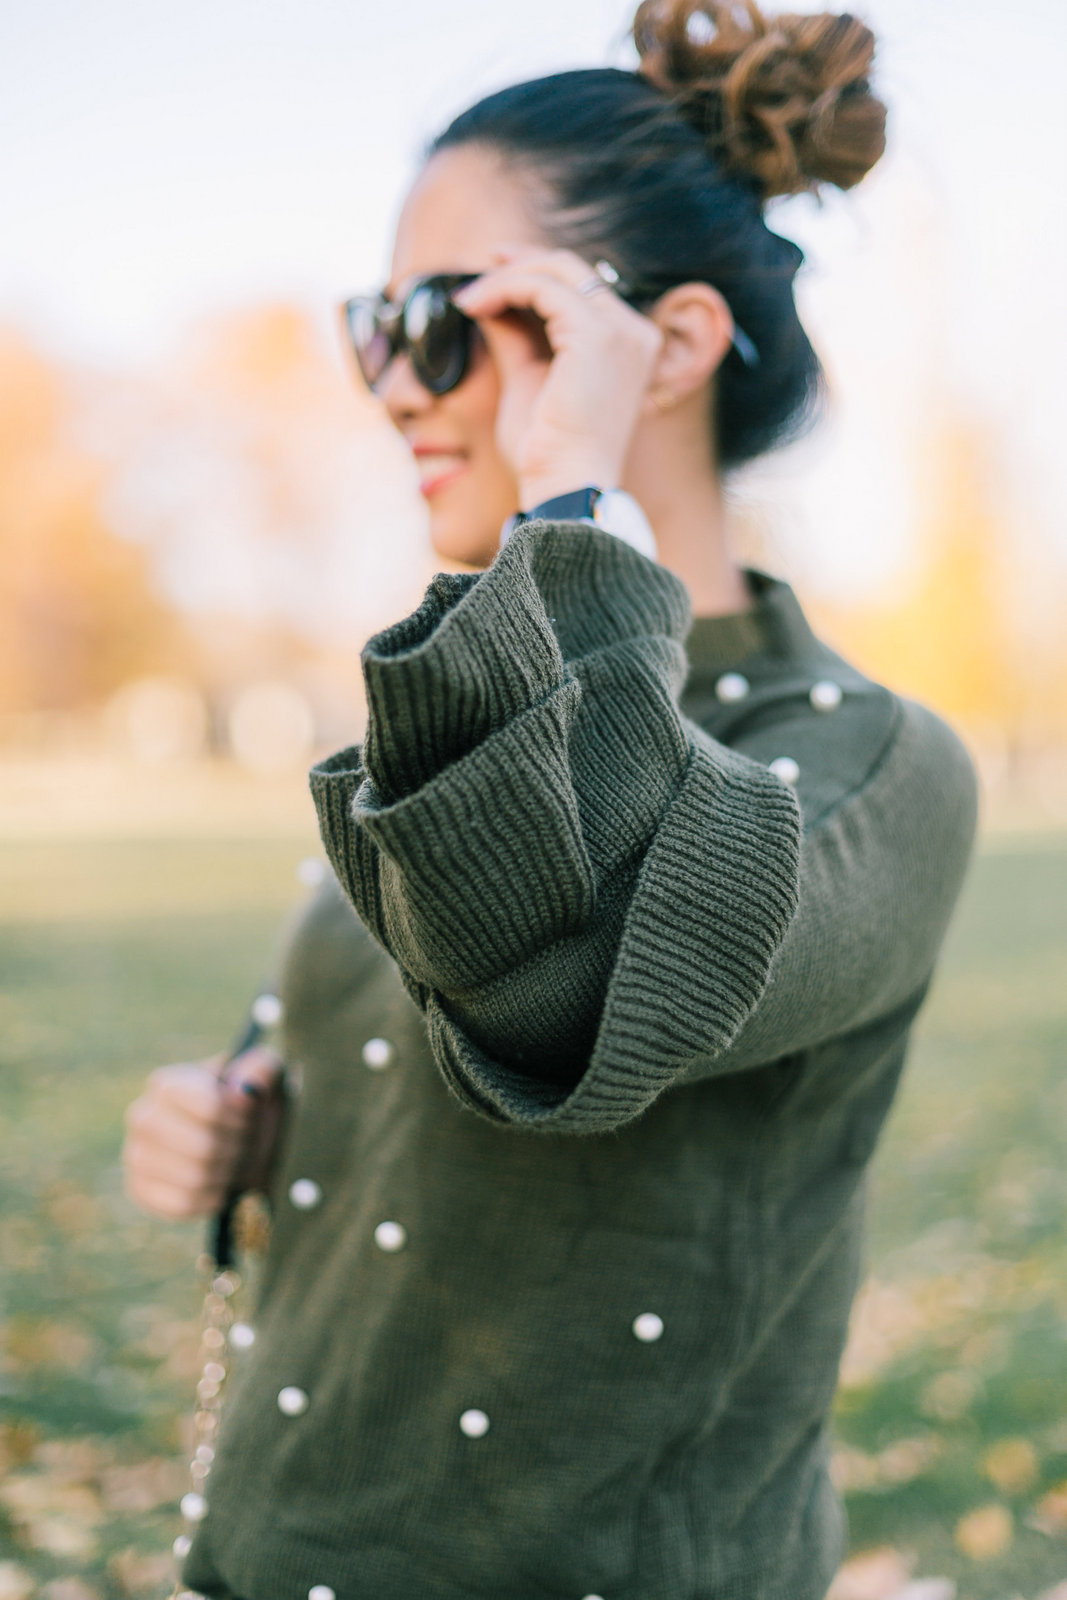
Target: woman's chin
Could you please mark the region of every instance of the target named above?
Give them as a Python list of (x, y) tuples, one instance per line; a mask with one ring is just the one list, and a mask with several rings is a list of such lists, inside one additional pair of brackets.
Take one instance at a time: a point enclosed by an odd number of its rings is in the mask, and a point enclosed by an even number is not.
[(500, 522), (490, 526), (480, 525), (477, 518), (431, 511), (430, 522), (430, 542), (435, 553), (443, 560), (477, 568), (484, 568), (490, 564), (499, 548)]

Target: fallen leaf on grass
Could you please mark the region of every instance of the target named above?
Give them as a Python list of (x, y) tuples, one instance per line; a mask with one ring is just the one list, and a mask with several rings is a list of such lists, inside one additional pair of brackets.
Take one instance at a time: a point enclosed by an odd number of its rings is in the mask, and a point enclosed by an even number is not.
[(839, 1446), (833, 1450), (830, 1465), (830, 1474), (833, 1484), (840, 1493), (854, 1493), (874, 1489), (878, 1484), (878, 1471), (877, 1458), (859, 1449), (848, 1446)]
[(992, 1560), (1003, 1554), (1011, 1545), (1014, 1532), (1013, 1517), (1006, 1507), (991, 1503), (968, 1514), (957, 1523), (954, 1533), (954, 1539), (958, 1549), (973, 1561)]
[(66, 1234), (75, 1238), (81, 1238), (103, 1227), (104, 1219), (101, 1204), (96, 1198), (68, 1183), (61, 1183), (53, 1186), (43, 1197), (49, 1215), (58, 1228)]
[(140, 1599), (143, 1593), (155, 1585), (169, 1583), (173, 1574), (173, 1559), (170, 1553), (145, 1553), (129, 1547), (113, 1555), (108, 1563), (108, 1572), (123, 1594)]
[(111, 1464), (114, 1458), (114, 1448), (109, 1442), (88, 1437), (64, 1439), (50, 1439), (41, 1442), (33, 1453), (34, 1463), (55, 1483), (88, 1483), (98, 1478), (103, 1469)]
[(72, 1370), (84, 1366), (95, 1353), (97, 1343), (86, 1331), (75, 1325), (38, 1317), (16, 1316), (10, 1319), (4, 1333), (4, 1353), (19, 1370), (36, 1370), (41, 1369)]
[(84, 1561), (93, 1557), (98, 1549), (94, 1530), (103, 1518), (103, 1509), (97, 1495), (86, 1484), (56, 1481), (43, 1472), (10, 1477), (0, 1488), (0, 1501), (25, 1540), (32, 1547), (58, 1557)]
[(91, 1528), (71, 1517), (50, 1516), (29, 1519), (23, 1526), (24, 1534), (34, 1548), (57, 1557), (83, 1561), (91, 1560), (97, 1554), (98, 1542)]
[(35, 1581), (28, 1571), (14, 1562), (0, 1562), (0, 1600), (27, 1600), (35, 1586)]
[(101, 1488), (104, 1502), (110, 1510), (138, 1513), (150, 1511), (161, 1505), (178, 1502), (187, 1485), (188, 1472), (184, 1463), (168, 1458), (153, 1458), (133, 1464), (107, 1468), (101, 1475)]
[(15, 1466), (25, 1465), (32, 1459), (38, 1442), (38, 1436), (32, 1425), (24, 1422), (15, 1422), (0, 1426), (0, 1478), (4, 1477)]
[(40, 1600), (100, 1600), (99, 1591), (75, 1576), (52, 1580), (40, 1590)]
[(1039, 1500), (1033, 1512), (1026, 1520), (1029, 1526), (1050, 1536), (1054, 1536), (1067, 1530), (1067, 1479), (1049, 1491)]
[(1001, 1439), (987, 1451), (982, 1461), (982, 1470), (1001, 1492), (1007, 1494), (1017, 1494), (1023, 1492), (1035, 1482), (1038, 1475), (1039, 1465), (1037, 1454), (1032, 1444), (1026, 1439), (1017, 1437)]
[(835, 1578), (826, 1600), (890, 1600), (907, 1583), (914, 1564), (914, 1556), (890, 1547), (882, 1547), (854, 1556), (842, 1566)]
[(936, 1434), (901, 1439), (883, 1449), (877, 1458), (880, 1480), (887, 1485), (896, 1485), (909, 1482), (921, 1475), (943, 1454), (944, 1443)]
[(60, 1481), (44, 1473), (32, 1473), (10, 1477), (0, 1488), (0, 1501), (16, 1523), (23, 1523), (44, 1515), (62, 1515), (93, 1526), (103, 1519), (103, 1508), (97, 1495), (85, 1483)]
[(967, 1369), (956, 1369), (940, 1373), (925, 1386), (919, 1400), (920, 1409), (924, 1414), (946, 1422), (959, 1420), (968, 1410), (981, 1391), (981, 1380), (977, 1374)]
[(944, 1453), (944, 1444), (938, 1435), (929, 1434), (897, 1440), (874, 1455), (846, 1445), (835, 1448), (831, 1461), (831, 1478), (840, 1493), (850, 1493), (886, 1489), (910, 1482), (924, 1473)]

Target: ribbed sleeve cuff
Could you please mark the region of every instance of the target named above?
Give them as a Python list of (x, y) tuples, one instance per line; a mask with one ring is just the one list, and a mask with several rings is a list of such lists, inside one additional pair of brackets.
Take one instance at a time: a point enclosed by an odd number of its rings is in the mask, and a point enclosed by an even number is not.
[(644, 860), (629, 908), (588, 1066), (573, 1090), (502, 1064), (472, 1040), (433, 996), (425, 1008), (432, 1046), (452, 1091), (473, 1109), (502, 1122), (555, 1133), (597, 1133), (639, 1116), (699, 1056), (710, 1073), (762, 996), (774, 958), (797, 906), (801, 822), (794, 793), (765, 769), (697, 732), (687, 775)]
[(564, 660), (602, 651), (628, 640), (667, 639), (680, 646), (691, 620), (687, 592), (677, 578), (611, 535), (587, 525), (537, 521), (522, 525), (485, 572), (473, 575), (436, 575), (415, 613), (373, 637), (362, 652), (369, 713), (362, 759), (379, 796), (386, 804), (419, 787), (525, 710), (546, 699), (564, 680)]
[(368, 710), (363, 762), (380, 798), (387, 804), (431, 781), (445, 766), (466, 754), (522, 712), (546, 699), (564, 680), (563, 658), (542, 600), (535, 587), (523, 581), (522, 565), (513, 561), (479, 575), (458, 579), (445, 573), (434, 578), (420, 607), (409, 617), (370, 639), (362, 655)]
[(591, 918), (596, 900), (593, 873), (585, 847), (568, 762), (568, 731), (580, 698), (580, 686), (572, 678), (413, 794), (385, 806), (369, 779), (360, 786), (352, 799), (352, 816), (381, 852), (379, 886), (383, 939), (402, 967), (419, 980), (450, 994), (489, 982), (529, 959), (532, 953), (580, 931)]

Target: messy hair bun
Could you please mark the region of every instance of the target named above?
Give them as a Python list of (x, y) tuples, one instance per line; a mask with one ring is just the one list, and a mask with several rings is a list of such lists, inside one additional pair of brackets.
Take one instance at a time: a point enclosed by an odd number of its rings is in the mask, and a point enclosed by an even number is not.
[(885, 148), (886, 106), (871, 92), (868, 79), (876, 41), (870, 29), (853, 15), (763, 15), (754, 0), (641, 0), (632, 28), (642, 75), (676, 102), (683, 116), (698, 129), (714, 161), (727, 173), (749, 176), (765, 199), (815, 189), (824, 182), (846, 190), (860, 181), (879, 159)]

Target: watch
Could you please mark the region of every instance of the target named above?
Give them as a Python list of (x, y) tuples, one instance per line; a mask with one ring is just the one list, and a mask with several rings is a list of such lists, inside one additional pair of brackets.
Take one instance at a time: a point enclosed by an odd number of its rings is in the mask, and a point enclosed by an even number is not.
[(638, 502), (628, 492), (618, 489), (603, 490), (590, 486), (579, 490), (552, 497), (525, 512), (520, 512), (507, 519), (502, 530), (500, 544), (504, 544), (519, 525), (532, 520), (580, 521), (590, 523), (628, 543), (651, 560), (657, 560), (657, 548), (651, 524)]

